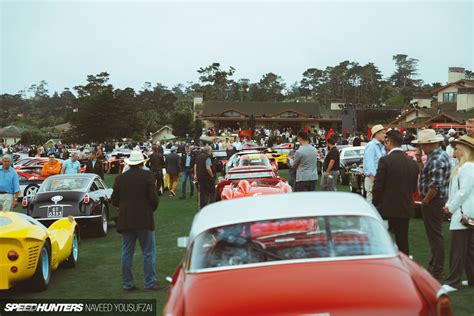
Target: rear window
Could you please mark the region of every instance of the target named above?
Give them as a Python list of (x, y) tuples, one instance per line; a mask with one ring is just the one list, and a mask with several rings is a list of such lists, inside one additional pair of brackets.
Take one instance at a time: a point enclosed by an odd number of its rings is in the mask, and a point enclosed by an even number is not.
[(60, 178), (48, 178), (42, 183), (38, 192), (40, 193), (43, 192), (66, 191), (86, 191), (90, 182), (90, 178), (80, 177), (62, 177)]
[(392, 241), (386, 230), (380, 222), (371, 217), (355, 216), (323, 216), (319, 217), (312, 217), (270, 220), (237, 224), (213, 228), (197, 236), (192, 246), (190, 265), (190, 270), (198, 270), (221, 267), (236, 266), (243, 266), (249, 264), (264, 264), (268, 262), (326, 258), (346, 258), (364, 256), (390, 256), (396, 254)]

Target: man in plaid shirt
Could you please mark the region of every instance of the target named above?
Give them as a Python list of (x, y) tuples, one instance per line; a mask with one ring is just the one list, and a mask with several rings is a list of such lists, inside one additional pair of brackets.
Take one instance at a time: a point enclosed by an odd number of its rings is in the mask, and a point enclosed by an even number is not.
[[(419, 183), (420, 196), (422, 197), (422, 213), (428, 240), (430, 245), (432, 257), (429, 263), (428, 270), (434, 277), (440, 279), (444, 278), (443, 265), (444, 267), (444, 241), (442, 228), (442, 224), (444, 217), (443, 208), (448, 197), (449, 183), (451, 168), (448, 154), (440, 148), (440, 143), (445, 139), (440, 135), (436, 135), (435, 131), (430, 129), (420, 131), (418, 139), (412, 142), (421, 145), (416, 154), (417, 161), (420, 163), (421, 173)], [(421, 148), (427, 155), (427, 160), (423, 166)]]

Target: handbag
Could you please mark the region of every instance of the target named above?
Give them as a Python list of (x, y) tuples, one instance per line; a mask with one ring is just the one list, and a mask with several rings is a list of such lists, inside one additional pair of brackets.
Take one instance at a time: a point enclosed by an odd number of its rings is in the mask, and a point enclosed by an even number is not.
[[(463, 213), (462, 206), (461, 204), (461, 216), (460, 223), (464, 226), (470, 229), (474, 229), (474, 218), (470, 218), (470, 217)], [(460, 185), (459, 180), (458, 178), (458, 189), (460, 189)]]

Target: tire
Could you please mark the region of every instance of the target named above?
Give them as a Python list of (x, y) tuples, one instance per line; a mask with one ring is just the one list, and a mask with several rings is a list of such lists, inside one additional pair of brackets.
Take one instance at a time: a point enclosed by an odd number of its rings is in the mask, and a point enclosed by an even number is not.
[(79, 238), (77, 230), (74, 232), (71, 250), (71, 252), (69, 256), (65, 262), (63, 262), (62, 266), (68, 268), (73, 268), (77, 265), (79, 250), (79, 246), (78, 248), (79, 242)]
[(51, 276), (51, 251), (49, 243), (46, 240), (39, 254), (36, 270), (30, 282), (32, 287), (33, 288), (38, 291), (43, 291), (47, 289), (50, 282)]
[(38, 191), (39, 187), (39, 185), (35, 184), (29, 184), (25, 189), (23, 193), (24, 193), (23, 196), (33, 196)]
[(102, 210), (100, 220), (96, 222), (96, 232), (99, 237), (104, 237), (107, 235), (108, 229), (108, 215), (106, 207), (103, 204), (102, 206)]

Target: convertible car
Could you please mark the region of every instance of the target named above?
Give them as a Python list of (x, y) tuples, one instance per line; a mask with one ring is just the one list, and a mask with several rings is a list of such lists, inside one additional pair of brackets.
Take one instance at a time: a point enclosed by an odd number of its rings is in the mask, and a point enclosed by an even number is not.
[(187, 248), (184, 260), (172, 277), (166, 278), (170, 283), (163, 315), (329, 315), (333, 316), (344, 315), (429, 315), (446, 316), (452, 314), (449, 298), (438, 282), (425, 270), (402, 253), (397, 250), (376, 210), (360, 196), (349, 193), (323, 193), (310, 192), (234, 199), (208, 205), (195, 216), (189, 237), (180, 237), (178, 244)]
[(225, 200), (246, 197), (261, 195), (278, 194), (287, 193), (292, 192), (291, 186), (286, 182), (282, 181), (271, 184), (266, 184), (256, 181), (250, 182), (246, 180), (240, 180), (237, 185), (233, 184), (226, 185), (222, 191), (221, 200)]
[(257, 166), (246, 166), (244, 167), (234, 167), (226, 174), (225, 178), (220, 178), (216, 186), (216, 194), (217, 200), (221, 199), (223, 190), (226, 186), (230, 185), (237, 186), (241, 180), (247, 180), (251, 183), (255, 183), (259, 186), (265, 185), (268, 186), (274, 186), (281, 182), (287, 183), (287, 181), (277, 176), (273, 167)]
[(48, 229), (36, 220), (24, 214), (13, 212), (0, 212), (0, 290), (6, 290), (23, 281), (30, 282), (29, 286), (39, 291), (47, 289), (51, 278), (51, 271), (56, 270), (60, 266), (74, 267), (78, 259), (79, 230), (74, 218), (70, 217), (56, 220)]
[(108, 188), (96, 174), (75, 174), (59, 175), (48, 177), (43, 183), (35, 196), (27, 196), (23, 198), (22, 205), (26, 210), (27, 214), (46, 224), (63, 217), (72, 216), (82, 225), (87, 226), (91, 225), (99, 236), (106, 236), (108, 229), (108, 220), (111, 219), (115, 220), (118, 216), (116, 207), (111, 204), (111, 197), (113, 190)]

